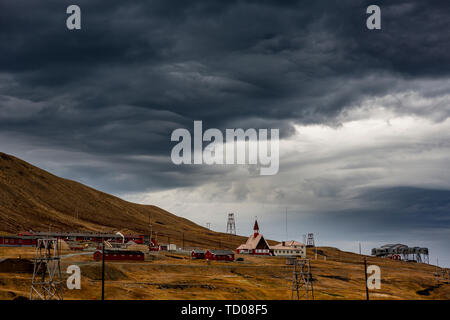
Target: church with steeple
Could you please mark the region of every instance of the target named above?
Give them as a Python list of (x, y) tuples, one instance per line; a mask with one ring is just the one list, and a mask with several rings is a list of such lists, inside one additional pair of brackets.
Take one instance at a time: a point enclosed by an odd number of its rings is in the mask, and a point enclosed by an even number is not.
[(259, 225), (256, 219), (253, 230), (254, 232), (248, 239), (245, 244), (240, 245), (237, 249), (237, 253), (240, 254), (264, 255), (270, 255), (270, 247), (267, 242), (264, 238), (262, 234), (260, 234)]

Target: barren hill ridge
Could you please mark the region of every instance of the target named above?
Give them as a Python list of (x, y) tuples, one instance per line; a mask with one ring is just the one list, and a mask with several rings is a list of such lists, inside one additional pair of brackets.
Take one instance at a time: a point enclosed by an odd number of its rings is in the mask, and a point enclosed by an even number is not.
[(114, 196), (104, 193), (74, 181), (61, 178), (10, 155), (0, 152), (0, 231), (11, 233), (28, 230), (77, 231), (108, 232), (119, 231), (129, 233), (149, 233), (149, 220), (153, 227), (153, 232), (157, 232), (159, 242), (169, 242), (181, 245), (184, 232), (185, 246), (236, 248), (245, 238), (211, 231), (194, 223), (187, 219), (176, 216), (156, 206), (131, 203)]

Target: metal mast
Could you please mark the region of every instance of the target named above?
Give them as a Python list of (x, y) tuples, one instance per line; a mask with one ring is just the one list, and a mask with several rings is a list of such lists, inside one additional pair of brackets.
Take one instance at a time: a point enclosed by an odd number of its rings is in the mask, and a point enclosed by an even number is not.
[(314, 234), (312, 233), (308, 233), (307, 240), (307, 247), (315, 247)]
[(291, 291), (291, 299), (294, 300), (303, 300), (301, 299), (310, 300), (308, 299), (314, 300), (314, 294), (313, 287), (312, 276), (309, 259), (297, 259), (293, 261), (292, 260), (293, 266), (292, 286)]
[(228, 216), (227, 226), (226, 233), (233, 234), (231, 235), (236, 235), (236, 229), (234, 213), (229, 213)]
[(37, 244), (34, 262), (34, 267), (30, 295), (30, 300), (38, 299), (45, 300), (50, 300), (54, 299), (59, 300), (63, 300), (63, 284), (61, 272), (60, 260), (58, 243), (58, 239), (54, 238), (50, 239), (38, 239)]

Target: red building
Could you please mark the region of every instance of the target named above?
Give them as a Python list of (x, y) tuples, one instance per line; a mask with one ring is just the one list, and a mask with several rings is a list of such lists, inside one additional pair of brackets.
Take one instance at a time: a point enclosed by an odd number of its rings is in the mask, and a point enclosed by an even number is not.
[(270, 255), (270, 247), (267, 242), (264, 238), (259, 232), (259, 227), (257, 222), (255, 219), (254, 229), (254, 233), (249, 238), (245, 244), (240, 245), (237, 249), (237, 253), (240, 254), (264, 255)]
[[(140, 251), (118, 250), (113, 250), (107, 249), (109, 250), (105, 250), (105, 260), (112, 261), (122, 261), (126, 260), (137, 261), (144, 261), (144, 253)], [(100, 250), (96, 250), (98, 251), (95, 251), (93, 256), (94, 260), (99, 261), (103, 260), (102, 259), (102, 251)]]
[(197, 249), (193, 249), (195, 250), (192, 250), (191, 254), (191, 258), (194, 259), (205, 259), (205, 251), (203, 250)]
[(73, 251), (83, 251), (86, 247), (81, 244), (77, 243), (73, 243), (69, 242), (67, 244), (69, 245), (69, 249)]
[(12, 236), (0, 236), (0, 246), (9, 246), (13, 247), (28, 246), (36, 246), (37, 242), (36, 238), (31, 236), (16, 236), (10, 235)]
[(207, 250), (205, 254), (205, 259), (208, 260), (213, 260), (230, 261), (234, 261), (234, 252), (230, 250)]

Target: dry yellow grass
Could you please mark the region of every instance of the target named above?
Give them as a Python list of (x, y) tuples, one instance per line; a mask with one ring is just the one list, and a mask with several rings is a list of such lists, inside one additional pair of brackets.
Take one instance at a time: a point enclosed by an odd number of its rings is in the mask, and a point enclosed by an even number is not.
[[(188, 256), (175, 253), (159, 253), (147, 258), (145, 262), (107, 262), (106, 273), (106, 299), (272, 299), (291, 299), (290, 289), (292, 272), (292, 266), (285, 266), (285, 259), (278, 257), (256, 257), (241, 255), (245, 260), (241, 262), (207, 262), (203, 260), (190, 260)], [(328, 257), (325, 262), (321, 254), (315, 261), (313, 252), (308, 250), (314, 280), (314, 294), (316, 299), (365, 299), (363, 264), (363, 257), (356, 254), (343, 252), (333, 248), (318, 248)], [(394, 261), (378, 258), (368, 257), (368, 263), (380, 266), (382, 274), (382, 286), (380, 290), (371, 291), (371, 299), (450, 299), (450, 285), (442, 283), (437, 287), (433, 274), (435, 266)], [(85, 299), (90, 300), (99, 299), (101, 291), (100, 283), (101, 263), (92, 261), (92, 256), (73, 256), (62, 261), (63, 272), (70, 264), (78, 264), (82, 272), (82, 290), (65, 290), (65, 299)], [(11, 274), (0, 274), (0, 299), (12, 299), (18, 296), (28, 296), (31, 275)], [(2, 248), (0, 255), (13, 257), (18, 255), (31, 257), (33, 252), (32, 248)], [(428, 289), (429, 295), (422, 295), (417, 292)]]

